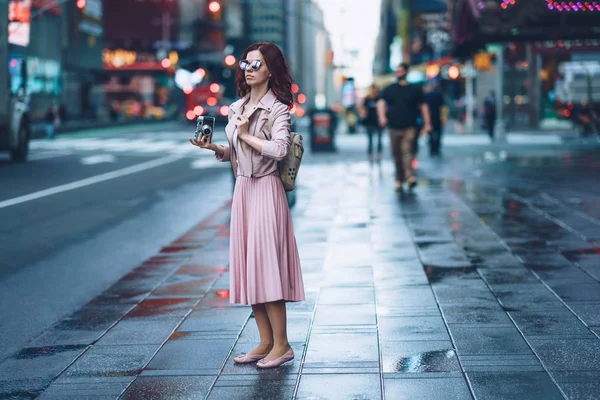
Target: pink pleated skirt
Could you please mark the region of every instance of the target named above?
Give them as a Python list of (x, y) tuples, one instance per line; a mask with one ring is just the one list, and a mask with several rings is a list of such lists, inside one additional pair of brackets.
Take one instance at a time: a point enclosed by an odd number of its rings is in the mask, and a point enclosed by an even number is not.
[(295, 238), (292, 219), (283, 186), (278, 175), (269, 175), (259, 178), (237, 177), (232, 202), (230, 234), (230, 303), (239, 304), (257, 304), (281, 300), (288, 301), (301, 301), (305, 299), (304, 288), (300, 261)]

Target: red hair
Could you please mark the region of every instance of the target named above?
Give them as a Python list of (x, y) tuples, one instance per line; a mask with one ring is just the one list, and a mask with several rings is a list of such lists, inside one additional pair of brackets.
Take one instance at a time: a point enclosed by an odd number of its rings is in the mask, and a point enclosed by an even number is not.
[[(293, 96), (291, 87), (293, 82), (289, 68), (285, 58), (282, 52), (276, 45), (266, 42), (261, 42), (250, 45), (244, 52), (240, 60), (246, 59), (249, 52), (257, 50), (262, 54), (271, 74), (269, 82), (269, 87), (280, 102), (287, 105), (291, 109), (293, 105)], [(235, 78), (237, 90), (237, 95), (241, 98), (247, 95), (250, 91), (250, 87), (246, 82), (244, 72), (238, 67)]]

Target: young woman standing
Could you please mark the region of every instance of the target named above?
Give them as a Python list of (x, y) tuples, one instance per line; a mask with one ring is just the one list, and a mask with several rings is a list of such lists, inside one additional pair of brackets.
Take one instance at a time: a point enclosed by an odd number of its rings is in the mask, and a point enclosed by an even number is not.
[(288, 154), (291, 141), (291, 120), (289, 111), (293, 103), (292, 80), (286, 60), (278, 47), (270, 43), (263, 42), (250, 45), (243, 54), (236, 76), (237, 91), (240, 99), (232, 104), (229, 111), (229, 122), (225, 129), (228, 143), (223, 146), (205, 142), (203, 135), (197, 142), (191, 139), (193, 145), (214, 151), (217, 159), (231, 162), (237, 174), (232, 203), (230, 238), (230, 303), (251, 305), (260, 336), (260, 342), (256, 348), (247, 353), (233, 358), (236, 363), (256, 363), (259, 368), (269, 368), (276, 367), (294, 358), (294, 353), (289, 344), (287, 334), (286, 301), (301, 301), (305, 299), (301, 267), (293, 228), (293, 224), (284, 189), (278, 173), (278, 162)]

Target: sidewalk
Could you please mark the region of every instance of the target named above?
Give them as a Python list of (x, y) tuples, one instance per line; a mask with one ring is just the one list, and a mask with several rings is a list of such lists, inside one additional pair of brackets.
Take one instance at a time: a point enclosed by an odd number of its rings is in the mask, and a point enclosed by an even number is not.
[(0, 364), (0, 398), (23, 399), (306, 399), (545, 399), (595, 399), (600, 391), (600, 249), (592, 245), (600, 238), (600, 226), (591, 219), (574, 220), (575, 214), (526, 192), (424, 178), (416, 195), (397, 195), (392, 189), (392, 165), (386, 161), (380, 169), (344, 155), (313, 155), (302, 169), (298, 203), (293, 211), (308, 300), (289, 305), (289, 333), (296, 360), (276, 370), (260, 371), (254, 366), (234, 366), (232, 356), (251, 349), (259, 338), (249, 307), (228, 304), (228, 204), (175, 242), (167, 246), (89, 304), (38, 337), (30, 345)]

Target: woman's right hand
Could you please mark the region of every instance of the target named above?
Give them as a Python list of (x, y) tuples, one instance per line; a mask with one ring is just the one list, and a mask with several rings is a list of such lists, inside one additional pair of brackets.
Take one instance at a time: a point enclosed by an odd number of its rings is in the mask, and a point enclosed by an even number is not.
[(189, 139), (191, 144), (192, 144), (203, 149), (208, 149), (212, 150), (213, 148), (213, 144), (209, 142), (208, 137), (202, 134), (200, 134), (199, 139), (200, 140), (196, 141), (192, 138)]

